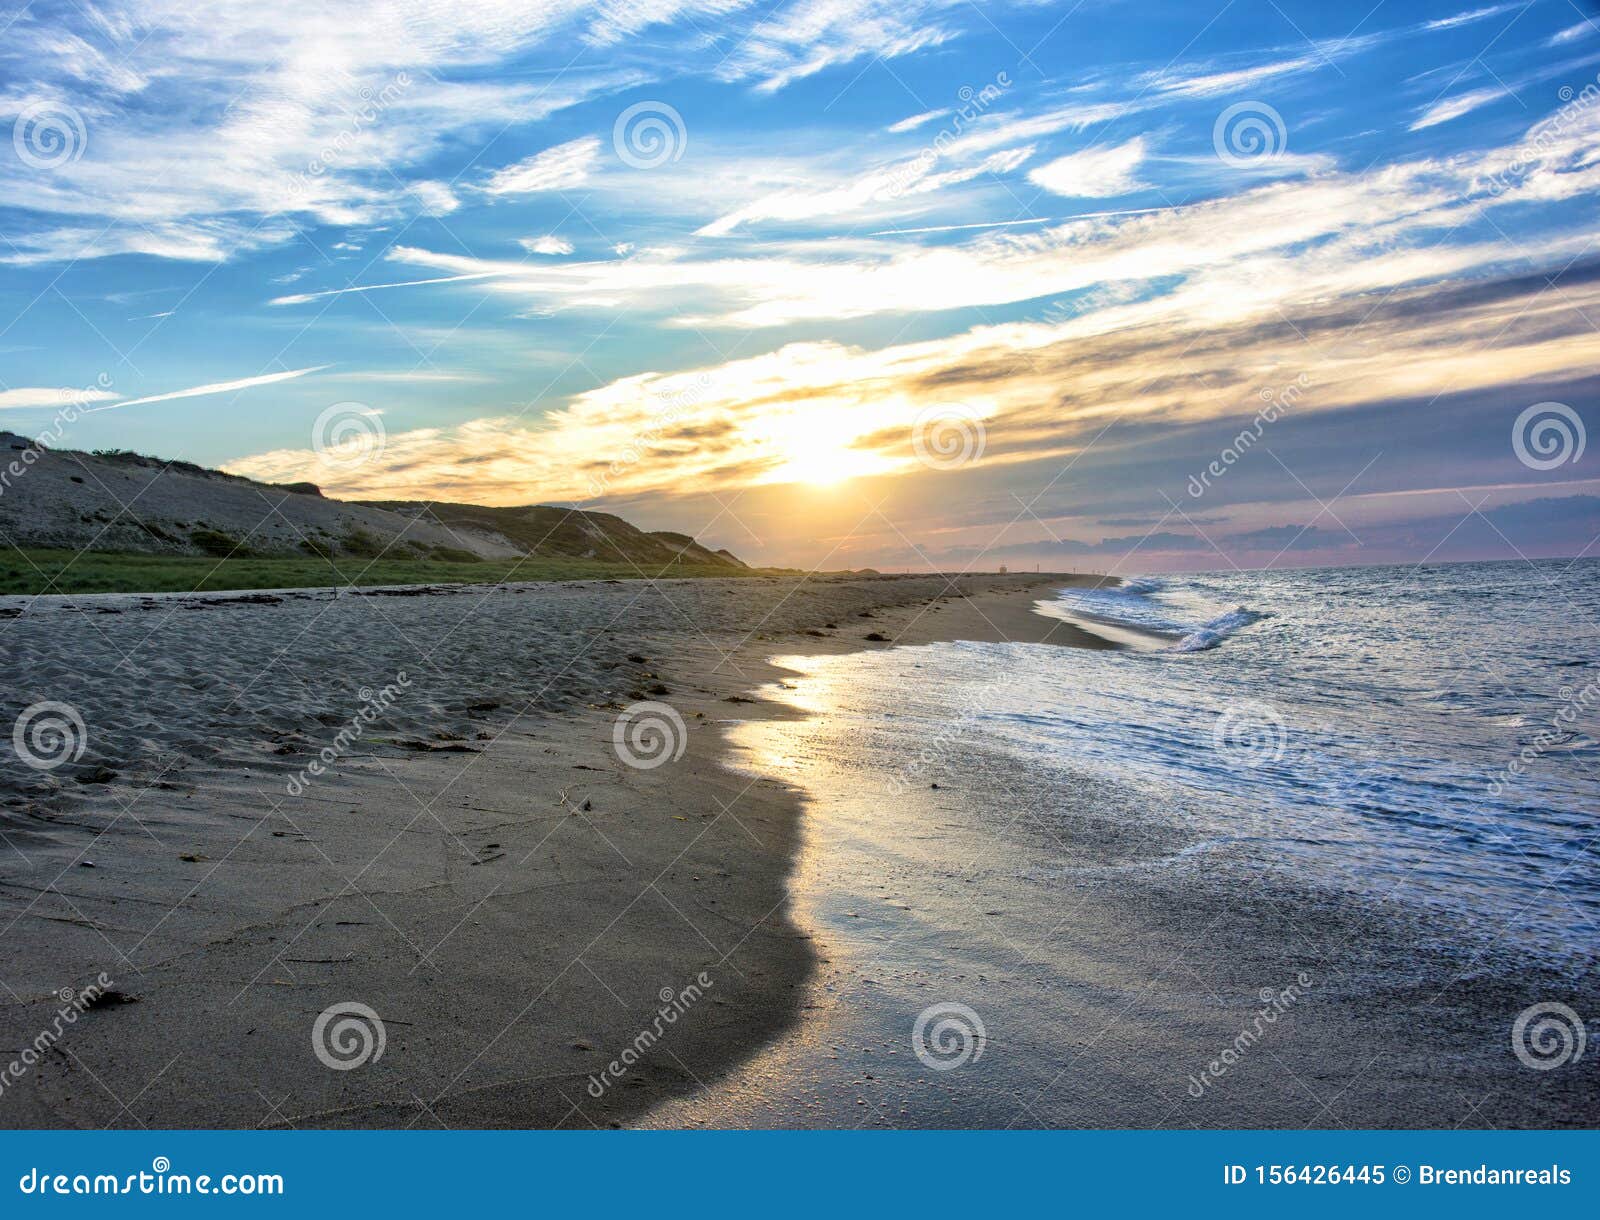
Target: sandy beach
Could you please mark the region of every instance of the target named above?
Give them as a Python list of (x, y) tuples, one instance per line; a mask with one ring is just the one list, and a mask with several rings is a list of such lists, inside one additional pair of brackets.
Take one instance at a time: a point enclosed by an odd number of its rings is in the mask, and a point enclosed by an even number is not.
[[(226, 596), (18, 598), (1, 628), (12, 674), (6, 717), (43, 702), (63, 703), (82, 719), (59, 767), (7, 766), (0, 889), (7, 955), (4, 1047), (17, 1057), (53, 1026), (65, 1031), (5, 1081), (4, 1118), (12, 1126), (584, 1126), (626, 1122), (658, 1100), (712, 1082), (795, 1018), (815, 954), (789, 916), (786, 889), (800, 809), (793, 786), (721, 767), (722, 724), (756, 711), (750, 692), (780, 676), (762, 658), (801, 646), (817, 653), (961, 636), (1087, 641), (1028, 610), (1049, 577), (992, 577), (630, 582), (391, 590), (335, 598), (329, 590)], [(653, 769), (626, 765), (612, 739), (619, 710), (641, 701), (669, 703), (684, 722), (682, 757)], [(329, 1069), (312, 1044), (318, 1016), (344, 1003), (371, 1011), (349, 1047), (361, 1070)], [(673, 997), (670, 1033), (616, 1080), (605, 1069), (661, 1018), (662, 996)], [(322, 776), (307, 772), (333, 750)]]
[(0, 180), (0, 994), (0, 1186), (25, 1200), (264, 1196), (343, 1216), (565, 1203), (634, 1220), (676, 1184), (813, 1214), (816, 1165), (874, 1220), (1025, 1208), (1051, 1193), (1113, 1213), (1223, 1215), (1264, 1200), (1381, 1214), (1496, 1197), (1600, 1199), (1600, 532), (1600, 7), (1570, 2), (1084, 4), (1079, 0), (496, 0), (273, 5), (102, 0), (10, 6)]
[[(842, 720), (853, 652), (914, 660), (939, 640), (1016, 641), (1105, 649), (1106, 642), (1033, 606), (1074, 578), (1017, 575), (620, 582), (203, 596), (102, 596), (15, 601), (0, 628), (15, 680), (5, 715), (52, 702), (77, 714), (54, 768), (8, 765), (4, 792), (4, 1122), (15, 1127), (1163, 1126), (1564, 1125), (1592, 1121), (1593, 1058), (1549, 1074), (1525, 1071), (1510, 1054), (1506, 1024), (1517, 1011), (1552, 994), (1594, 997), (1593, 983), (1543, 965), (1450, 947), (1418, 910), (1285, 885), (1248, 856), (1212, 845), (1196, 868), (1194, 835), (1169, 811), (1136, 810), (1113, 785), (1074, 780), (1046, 786), (1047, 808), (1016, 804), (1034, 777), (978, 750), (886, 803), (872, 745)], [(917, 1011), (959, 996), (987, 1014), (982, 1071), (931, 1072), (908, 1052)], [(1270, 1045), (1223, 1081), (1206, 1070), (1260, 1014), (1268, 990), (1282, 999)], [(1015, 1024), (1032, 1005), (1050, 1012), (1049, 1029)], [(1041, 861), (1069, 878), (1035, 892)]]

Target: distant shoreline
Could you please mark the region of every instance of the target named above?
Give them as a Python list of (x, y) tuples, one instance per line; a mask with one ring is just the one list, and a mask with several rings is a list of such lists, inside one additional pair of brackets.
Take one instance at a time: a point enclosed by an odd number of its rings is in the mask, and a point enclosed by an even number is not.
[[(368, 592), (595, 581), (618, 582), (694, 579), (733, 580), (857, 579), (862, 580), (936, 579), (950, 581), (996, 573), (881, 573), (874, 570), (809, 572), (785, 568), (729, 567), (680, 562), (657, 568), (632, 563), (540, 556), (466, 562), (342, 557), (336, 561), (274, 556), (217, 558), (113, 552), (49, 550), (14, 550), (0, 557), (0, 598), (32, 598), (110, 594), (143, 595), (221, 595), (235, 593), (308, 594), (357, 589)], [(1018, 573), (1009, 575), (1049, 583), (1053, 574)], [(1118, 577), (1083, 577), (1114, 585)]]

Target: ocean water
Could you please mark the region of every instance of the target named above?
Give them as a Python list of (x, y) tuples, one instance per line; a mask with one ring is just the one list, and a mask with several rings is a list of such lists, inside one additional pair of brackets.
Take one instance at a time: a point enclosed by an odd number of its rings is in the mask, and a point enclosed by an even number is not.
[(1117, 590), (1068, 590), (1039, 608), (1094, 630), (1107, 625), (1149, 632), (1146, 648), (1072, 662), (1072, 690), (1040, 668), (979, 719), (1006, 748), (1036, 757), (1065, 750), (1149, 790), (1153, 798), (1182, 795), (1206, 843), (1248, 834), (1310, 880), (1434, 906), (1459, 919), (1464, 929), (1495, 937), (1526, 932), (1530, 911), (1539, 914), (1532, 947), (1554, 953), (1595, 948), (1600, 911), (1600, 740), (1600, 561), (1546, 561), (1236, 573), (1136, 579)]
[[(1533, 1089), (1508, 1040), (1518, 1010), (1553, 997), (1584, 1007), (1600, 947), (1600, 561), (1159, 576), (1108, 590), (1065, 590), (1037, 606), (1130, 645), (1116, 652), (1006, 643), (946, 643), (825, 657), (777, 657), (795, 676), (763, 693), (802, 715), (730, 726), (735, 766), (794, 784), (804, 795), (803, 843), (791, 887), (797, 921), (817, 943), (820, 967), (795, 1028), (723, 1083), (653, 1116), (660, 1124), (952, 1126), (1393, 1126), (1591, 1121), (1592, 1103)], [(1264, 1050), (1199, 1089), (1196, 1076), (1258, 1018), (1263, 997), (1293, 993)], [(1461, 1108), (1489, 1096), (1494, 1115)]]

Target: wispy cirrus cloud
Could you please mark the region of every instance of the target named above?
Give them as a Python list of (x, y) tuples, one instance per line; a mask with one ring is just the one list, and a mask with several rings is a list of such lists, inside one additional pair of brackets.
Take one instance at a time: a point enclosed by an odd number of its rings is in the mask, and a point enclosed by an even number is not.
[[(490, 291), (517, 296), (545, 308), (578, 307), (587, 299), (662, 311), (683, 324), (762, 328), (804, 321), (996, 306), (1058, 296), (1113, 283), (1154, 285), (1149, 309), (1179, 314), (1188, 309), (1229, 316), (1270, 308), (1313, 294), (1380, 290), (1461, 275), (1516, 258), (1582, 251), (1587, 236), (1564, 232), (1550, 243), (1529, 237), (1510, 249), (1494, 235), (1440, 242), (1428, 236), (1450, 233), (1474, 216), (1536, 204), (1546, 208), (1600, 186), (1600, 165), (1590, 160), (1588, 141), (1600, 126), (1600, 115), (1584, 114), (1559, 135), (1530, 150), (1515, 144), (1446, 163), (1424, 160), (1388, 166), (1382, 174), (1334, 172), (1244, 190), (1238, 194), (1159, 212), (1077, 220), (1025, 234), (984, 234), (963, 243), (917, 246), (861, 240), (842, 250), (825, 241), (791, 243), (763, 258), (696, 257), (681, 250), (644, 250), (627, 260), (537, 266), (403, 247), (390, 250), (392, 260), (454, 274), (485, 274)], [(1521, 166), (1513, 189), (1496, 189), (1493, 177), (1514, 162)]]
[(304, 450), (277, 450), (239, 459), (232, 468), (266, 479), (309, 478), (349, 494), (395, 497), (472, 494), (501, 502), (592, 497), (597, 473), (647, 435), (643, 456), (605, 484), (608, 495), (676, 496), (783, 482), (820, 435), (843, 468), (878, 478), (917, 473), (910, 429), (921, 412), (954, 402), (986, 425), (990, 467), (1069, 458), (1111, 419), (1153, 420), (1171, 427), (1255, 411), (1258, 390), (1315, 368), (1316, 390), (1297, 410), (1323, 413), (1379, 402), (1580, 378), (1593, 368), (1594, 336), (1582, 319), (1600, 308), (1600, 275), (1584, 273), (1552, 293), (1547, 276), (1594, 251), (1588, 232), (1524, 227), (1516, 247), (1462, 227), (1481, 214), (1515, 210), (1522, 217), (1600, 188), (1600, 166), (1591, 155), (1600, 116), (1588, 114), (1533, 146), (1520, 141), (1471, 156), (1388, 165), (1380, 175), (1329, 172), (1176, 208), (1096, 215), (1038, 229), (925, 247), (857, 241), (840, 257), (829, 243), (796, 241), (760, 260), (648, 249), (627, 260), (526, 266), (399, 247), (394, 261), (488, 276), (490, 290), (557, 309), (593, 298), (675, 314), (698, 300), (709, 307), (701, 322), (759, 327), (878, 311), (904, 314), (981, 302), (1066, 301), (1071, 309), (1039, 308), (1038, 320), (983, 326), (935, 340), (872, 350), (810, 341), (698, 370), (624, 377), (574, 398), (536, 422), (495, 414), (456, 428), (390, 435), (389, 465), (341, 475)]
[(871, 56), (893, 59), (945, 42), (957, 35), (951, 16), (964, 6), (956, 0), (800, 0), (792, 5), (777, 7), (753, 26), (715, 71), (723, 79), (733, 81), (753, 80), (758, 91), (772, 92), (824, 70)]
[(1508, 90), (1501, 86), (1492, 86), (1484, 88), (1466, 91), (1438, 101), (1426, 108), (1409, 126), (1409, 130), (1414, 131), (1426, 129), (1462, 116), (1509, 95)]
[(118, 395), (107, 390), (91, 388), (49, 387), (19, 387), (0, 391), (0, 410), (13, 409), (54, 408), (116, 399)]
[[(0, 158), (0, 191), (9, 206), (36, 218), (10, 227), (0, 261), (20, 264), (137, 254), (184, 261), (218, 261), (294, 239), (300, 222), (366, 226), (420, 214), (444, 216), (460, 209), (459, 192), (448, 182), (413, 173), (453, 140), (530, 125), (590, 100), (661, 78), (672, 61), (617, 53), (603, 70), (567, 65), (544, 81), (487, 70), (567, 32), (595, 46), (616, 47), (648, 28), (661, 28), (692, 51), (704, 19), (743, 21), (737, 54), (721, 56), (720, 75), (769, 91), (862, 56), (906, 54), (956, 35), (937, 15), (957, 7), (947, 2), (905, 5), (874, 0), (811, 0), (760, 16), (747, 0), (657, 0), (623, 7), (606, 0), (463, 1), (442, 7), (430, 0), (395, 0), (378, 7), (337, 0), (312, 12), (269, 12), (258, 5), (220, 0), (206, 21), (165, 0), (110, 0), (75, 23), (23, 8), (9, 23), (0, 68), (7, 81), (0, 118), (11, 118), (32, 101), (56, 99), (81, 117), (90, 152), (40, 175), (14, 158)], [(485, 185), (492, 196), (561, 189), (581, 182), (592, 160), (593, 137), (541, 162), (531, 158), (490, 172)]]
[(279, 383), (319, 372), (330, 366), (320, 365), (253, 376), (221, 382), (215, 382), (164, 393), (129, 399), (123, 399), (107, 405), (90, 409), (91, 413), (120, 409), (128, 407), (196, 397), (238, 392), (261, 386)]
[(1600, 24), (1587, 19), (1567, 27), (1548, 38), (1544, 44), (1548, 47), (1553, 47), (1566, 45), (1593, 34), (1600, 33)]
[[(1170, 66), (1160, 72), (1147, 75), (1140, 82), (1143, 88), (1152, 89), (1160, 93), (1196, 98), (1221, 96), (1245, 91), (1283, 76), (1307, 72), (1326, 66), (1332, 59), (1319, 55), (1299, 55), (1231, 69), (1197, 70), (1192, 64), (1176, 69)], [(1352, 48), (1334, 48), (1346, 55)]]
[(409, 385), (482, 383), (488, 379), (483, 375), (475, 373), (433, 369), (414, 368), (398, 370), (351, 370), (327, 374), (326, 379), (332, 381), (352, 381), (374, 383), (388, 383)]
[(1526, 2), (1511, 2), (1479, 7), (1442, 18), (1431, 19), (1424, 22), (1422, 28), (1427, 31), (1437, 31), (1457, 28), (1515, 11), (1526, 6)]
[(517, 243), (530, 253), (551, 256), (567, 255), (573, 253), (575, 248), (572, 242), (552, 235), (546, 235), (535, 238), (520, 238)]
[(1496, 79), (1493, 85), (1468, 90), (1447, 98), (1440, 97), (1423, 109), (1408, 130), (1422, 130), (1457, 118), (1507, 97), (1517, 97), (1521, 91), (1548, 80), (1568, 78), (1572, 74), (1585, 71), (1600, 61), (1600, 54), (1592, 54), (1551, 63), (1546, 63), (1509, 80)]
[(949, 113), (948, 107), (923, 111), (907, 117), (889, 125), (885, 130), (892, 134), (900, 134), (917, 129), (928, 123)]
[(1107, 198), (1129, 193), (1140, 188), (1137, 171), (1148, 155), (1144, 137), (1136, 137), (1120, 145), (1088, 149), (1061, 157), (1028, 172), (1029, 180), (1059, 196), (1076, 197)]
[(101, 403), (106, 405), (87, 408), (86, 414), (180, 399), (240, 391), (293, 379), (319, 372), (329, 366), (313, 366), (196, 386), (149, 396), (125, 398), (114, 392), (99, 388), (42, 387), (20, 387), (0, 392), (0, 409), (41, 409)]
[(584, 184), (600, 155), (600, 142), (597, 137), (587, 136), (549, 148), (497, 171), (486, 181), (481, 189), (491, 196), (514, 196), (576, 188)]
[(1293, 409), (1301, 417), (1379, 402), (1485, 390), (1511, 382), (1572, 380), (1592, 373), (1593, 336), (1580, 317), (1600, 307), (1600, 269), (1589, 268), (1554, 295), (1541, 275), (1469, 285), (1437, 285), (1392, 292), (1377, 308), (1365, 291), (1334, 301), (1303, 301), (1224, 320), (1193, 311), (1176, 318), (1133, 305), (1116, 317), (981, 327), (956, 337), (868, 351), (828, 342), (791, 344), (770, 353), (699, 369), (629, 376), (582, 394), (536, 421), (506, 413), (454, 427), (390, 433), (383, 462), (342, 470), (309, 449), (276, 450), (234, 460), (228, 469), (272, 481), (311, 479), (339, 494), (379, 498), (472, 497), (493, 503), (565, 500), (646, 495), (681, 496), (773, 484), (791, 480), (795, 453), (814, 453), (821, 437), (827, 456), (860, 474), (890, 476), (922, 473), (914, 442), (915, 423), (926, 412), (957, 407), (965, 419), (982, 419), (987, 435), (984, 468), (1070, 458), (1114, 420), (1180, 425), (1251, 416), (1260, 409), (1261, 389), (1290, 384), (1314, 361), (1315, 381)]
[(382, 290), (452, 283), (490, 278), (506, 272), (489, 270), (473, 272), (463, 274), (378, 284), (355, 285), (309, 293), (291, 294), (272, 298), (266, 303), (275, 306), (297, 305), (324, 298)]
[[(968, 523), (1015, 516), (1012, 492), (1037, 464), (1076, 459), (1108, 421), (1137, 420), (1142, 439), (1201, 429), (1251, 408), (1263, 380), (1315, 374), (1305, 416), (1330, 419), (1383, 401), (1569, 380), (1594, 363), (1592, 276), (1562, 271), (1593, 256), (1586, 209), (1600, 189), (1595, 116), (1523, 83), (1573, 71), (1547, 51), (1584, 35), (1548, 7), (1481, 0), (1420, 16), (1362, 11), (1306, 25), (1358, 33), (1308, 41), (1277, 20), (1218, 19), (1192, 44), (1135, 7), (956, 0), (457, 0), (327, 1), (313, 14), (265, 12), (240, 0), (208, 0), (203, 21), (170, 0), (105, 0), (94, 10), (25, 11), (0, 53), (0, 119), (39, 96), (71, 100), (89, 132), (85, 155), (42, 173), (0, 157), (0, 255), (40, 304), (12, 338), (25, 344), (10, 405), (47, 407), (100, 366), (79, 353), (126, 327), (168, 384), (208, 384), (104, 404), (84, 443), (127, 443), (125, 406), (250, 391), (275, 409), (251, 421), (251, 472), (312, 479), (339, 493), (515, 502), (590, 495), (596, 466), (645, 436), (607, 494), (650, 498), (649, 520), (700, 490), (780, 489), (820, 465), (861, 477), (949, 522), (951, 499), (916, 461), (908, 431), (920, 412), (957, 400), (988, 428), (989, 502), (965, 512)], [(399, 402), (384, 461), (359, 472), (324, 471), (301, 447), (310, 388), (273, 382), (312, 373), (371, 384), (356, 397)], [(677, 108), (691, 137), (684, 158), (643, 170), (612, 152), (612, 122), (641, 99)], [(1276, 108), (1285, 133), (1259, 156), (1220, 156), (1214, 124), (1238, 100)], [(14, 266), (104, 254), (127, 256), (93, 270), (118, 289), (158, 281), (171, 295), (135, 305), (73, 295), (84, 274)], [(286, 371), (221, 381), (228, 370), (170, 371), (202, 315), (208, 337), (223, 325), (240, 367)], [(1301, 505), (1283, 505), (1218, 530), (1237, 539), (1314, 519)], [(212, 462), (236, 442), (221, 427), (189, 453)], [(1124, 538), (1077, 522), (1071, 535), (1090, 547)], [(1518, 111), (1544, 128), (1503, 144)], [(53, 361), (61, 323), (84, 340)]]
[(989, 175), (1005, 175), (1015, 170), (1033, 156), (1032, 144), (972, 158), (921, 155), (892, 162), (863, 175), (843, 179), (819, 190), (815, 184), (819, 174), (805, 174), (803, 183), (765, 195), (698, 228), (696, 237), (721, 237), (747, 227), (773, 221), (791, 223), (864, 214), (886, 217), (917, 209), (921, 197)]

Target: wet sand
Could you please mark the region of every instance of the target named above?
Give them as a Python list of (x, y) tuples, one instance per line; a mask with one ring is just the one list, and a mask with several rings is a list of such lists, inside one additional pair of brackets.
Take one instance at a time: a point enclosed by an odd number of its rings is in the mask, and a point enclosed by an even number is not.
[[(644, 582), (411, 591), (365, 597), (40, 599), (0, 625), (13, 682), (6, 718), (43, 699), (68, 701), (84, 715), (86, 751), (57, 770), (5, 769), (0, 905), (4, 988), (0, 1116), (8, 1126), (1312, 1126), (1593, 1125), (1597, 1056), (1540, 1073), (1513, 1058), (1507, 1024), (1521, 1008), (1559, 994), (1594, 1012), (1596, 984), (1502, 958), (1450, 952), (1420, 914), (1267, 883), (1247, 854), (1220, 852), (1187, 869), (1183, 819), (1081, 779), (1047, 788), (1044, 804), (1014, 801), (1031, 779), (972, 739), (960, 763), (886, 804), (871, 741), (804, 704), (843, 708), (851, 691), (821, 692), (816, 659), (951, 639), (1107, 644), (1031, 608), (1064, 578), (1006, 577)], [(982, 1061), (944, 1072), (915, 1059), (911, 1025), (928, 1004), (965, 1001), (987, 1018)], [(613, 737), (620, 712), (640, 701), (668, 704), (683, 721), (682, 755), (649, 769), (627, 765)], [(1188, 1088), (1261, 1011), (1263, 989), (1300, 988), (1259, 1047), (1192, 1097)], [(290, 784), (402, 669), (409, 683), (298, 796)], [(1018, 884), (1043, 859), (1071, 876), (1066, 890)], [(67, 1021), (62, 990), (90, 995), (106, 992)], [(996, 933), (1001, 915), (1034, 933), (1024, 940)], [(1051, 1023), (1031, 1028), (1016, 1017), (1043, 1006)]]
[[(1086, 656), (1041, 657), (1036, 650), (931, 646), (869, 657), (784, 656), (785, 681), (767, 692), (799, 713), (797, 721), (751, 720), (730, 731), (731, 759), (749, 774), (790, 780), (806, 792), (794, 891), (796, 924), (813, 934), (820, 962), (804, 998), (805, 1015), (720, 1086), (667, 1101), (642, 1119), (651, 1127), (1145, 1127), (1182, 1128), (1593, 1127), (1600, 1117), (1600, 1061), (1572, 1043), (1576, 1022), (1600, 1009), (1600, 945), (1570, 956), (1535, 953), (1509, 926), (1496, 941), (1436, 910), (1361, 885), (1319, 886), (1278, 853), (1272, 825), (1247, 807), (1220, 838), (1186, 808), (1182, 790), (1133, 785), (1069, 754), (1008, 753), (991, 710), (1017, 706), (994, 694), (1043, 664), (1084, 681)], [(1520, 915), (1534, 939), (1549, 913), (1542, 902)]]
[[(1052, 578), (1008, 577), (622, 582), (397, 591), (336, 598), (326, 589), (255, 596), (17, 598), (1, 627), (8, 664), (7, 722), (44, 701), (66, 704), (82, 718), (84, 749), (48, 771), (8, 761), (3, 788), (0, 935), (5, 947), (2, 1057), (16, 1064), (0, 1094), (0, 1117), (9, 1127), (196, 1126), (600, 1126), (630, 1122), (657, 1101), (713, 1085), (796, 1017), (815, 958), (808, 934), (790, 920), (786, 882), (797, 840), (799, 805), (793, 786), (724, 769), (720, 725), (756, 710), (747, 693), (780, 676), (763, 658), (778, 651), (890, 647), (866, 635), (920, 640), (1018, 629)], [(670, 704), (685, 724), (683, 756), (651, 769), (626, 765), (612, 737), (619, 711), (640, 701)], [(1046, 624), (1043, 635), (1069, 639), (1071, 627)], [(332, 748), (324, 775), (307, 773)]]

